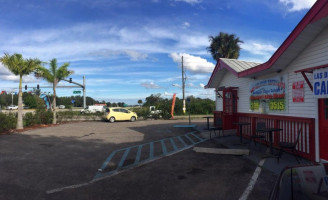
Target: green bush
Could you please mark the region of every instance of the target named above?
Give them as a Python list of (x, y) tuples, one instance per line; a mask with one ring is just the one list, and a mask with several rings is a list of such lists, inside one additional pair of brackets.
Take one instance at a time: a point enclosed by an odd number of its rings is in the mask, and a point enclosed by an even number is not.
[(3, 113), (0, 113), (0, 132), (6, 131), (11, 129), (15, 129), (16, 128), (17, 118), (17, 114), (11, 113), (10, 113), (7, 115)]
[(30, 113), (27, 113), (25, 114), (23, 119), (24, 121), (24, 127), (28, 126), (32, 126), (36, 124), (37, 124), (37, 120), (36, 115), (33, 115), (35, 114), (28, 112)]
[(130, 110), (136, 113), (137, 113), (139, 119), (140, 116), (141, 117), (144, 119), (147, 119), (149, 117), (150, 113), (149, 108), (142, 107), (138, 108), (134, 108)]
[(36, 120), (37, 124), (51, 124), (53, 119), (53, 115), (52, 111), (48, 110), (49, 111), (45, 110), (37, 110), (35, 116), (36, 114)]

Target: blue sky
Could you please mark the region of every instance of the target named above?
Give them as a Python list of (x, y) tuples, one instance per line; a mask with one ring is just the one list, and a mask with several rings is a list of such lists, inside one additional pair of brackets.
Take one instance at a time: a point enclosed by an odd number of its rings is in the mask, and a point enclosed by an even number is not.
[[(215, 62), (205, 48), (209, 45), (208, 36), (224, 32), (236, 34), (243, 41), (240, 60), (263, 62), (267, 61), (303, 17), (316, 0), (133, 0), (54, 0), (50, 1), (38, 0), (0, 0), (0, 53), (20, 53), (26, 58), (38, 58), (46, 62), (54, 58), (58, 59), (59, 64), (70, 62), (70, 69), (74, 71), (72, 77), (74, 81), (82, 83), (82, 76), (86, 75), (87, 89), (87, 95), (97, 99), (113, 102), (123, 101), (129, 104), (137, 104), (138, 99), (144, 100), (148, 95), (161, 93), (162, 97), (169, 98), (175, 93), (181, 98), (181, 56), (184, 56), (187, 79), (186, 95), (192, 95), (203, 98), (214, 98), (213, 90), (206, 90), (202, 88), (207, 82), (214, 68)], [(18, 77), (14, 76), (0, 64), (0, 90), (17, 91), (18, 85)], [(27, 75), (23, 82), (30, 87), (51, 85), (44, 81)], [(59, 96), (72, 96), (75, 89), (66, 89), (58, 88), (57, 92)], [(44, 93), (52, 90), (42, 89)], [(60, 85), (69, 85), (63, 81)]]

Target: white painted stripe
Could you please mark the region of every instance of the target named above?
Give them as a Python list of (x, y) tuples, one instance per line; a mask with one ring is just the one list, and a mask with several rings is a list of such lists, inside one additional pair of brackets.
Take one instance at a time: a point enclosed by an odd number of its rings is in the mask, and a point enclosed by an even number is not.
[(249, 183), (247, 187), (242, 195), (239, 199), (240, 200), (247, 200), (248, 197), (251, 192), (252, 191), (257, 180), (259, 175), (260, 175), (262, 167), (265, 161), (265, 159), (262, 159), (259, 163)]

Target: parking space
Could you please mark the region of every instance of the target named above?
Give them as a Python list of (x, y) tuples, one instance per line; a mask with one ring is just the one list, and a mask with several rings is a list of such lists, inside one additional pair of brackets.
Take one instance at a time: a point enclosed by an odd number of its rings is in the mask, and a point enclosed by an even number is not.
[[(196, 130), (189, 128), (172, 128), (176, 124), (187, 124), (187, 121), (171, 120), (148, 120), (146, 121), (110, 123), (100, 122), (85, 122), (66, 124), (53, 127), (31, 130), (19, 134), (5, 135), (0, 136), (0, 199), (108, 199), (109, 195), (113, 199), (236, 199), (243, 193), (257, 164), (242, 157), (200, 154), (194, 152), (190, 149), (176, 153), (169, 153), (175, 150), (172, 140), (178, 149), (183, 146), (178, 136), (182, 137), (189, 146), (192, 142), (186, 138), (186, 134)], [(149, 144), (153, 142), (153, 155), (156, 161), (140, 166), (136, 165), (121, 171), (117, 175), (93, 181), (98, 171), (113, 151), (134, 146), (138, 147), (143, 144)], [(269, 195), (270, 188), (276, 177), (271, 172), (265, 171), (258, 180), (263, 182), (260, 190), (250, 196)], [(122, 162), (122, 166), (127, 166), (135, 162), (138, 154), (138, 148), (132, 149), (123, 162), (122, 159), (125, 152), (114, 161), (112, 167)], [(207, 125), (203, 120), (196, 120), (192, 122), (202, 129)], [(196, 145), (215, 146), (214, 142), (208, 141)], [(200, 136), (189, 135), (193, 142)], [(140, 161), (147, 158), (146, 154), (140, 154)], [(104, 169), (109, 171), (111, 162), (108, 162)], [(163, 143), (168, 156), (164, 155)]]

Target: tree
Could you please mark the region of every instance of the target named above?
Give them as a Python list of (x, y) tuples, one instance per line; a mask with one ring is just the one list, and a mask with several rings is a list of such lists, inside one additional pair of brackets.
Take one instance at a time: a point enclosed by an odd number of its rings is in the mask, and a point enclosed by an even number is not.
[(220, 32), (221, 33), (217, 36), (209, 36), (209, 40), (211, 43), (209, 47), (207, 47), (207, 49), (211, 54), (213, 58), (216, 62), (219, 58), (223, 58), (236, 59), (239, 57), (240, 48), (239, 43), (244, 43), (236, 36), (237, 35)]
[(144, 105), (145, 106), (157, 106), (157, 104), (163, 99), (159, 96), (162, 96), (159, 94), (151, 94), (151, 96), (147, 97), (146, 96), (146, 101)]
[(138, 99), (138, 104), (141, 106), (143, 102), (141, 99), (139, 101)]
[(14, 75), (19, 76), (19, 85), (18, 106), (18, 113), (16, 129), (23, 129), (23, 117), (22, 86), (22, 79), (24, 75), (27, 75), (34, 71), (39, 67), (41, 66), (42, 62), (38, 59), (34, 59), (30, 58), (28, 59), (24, 59), (22, 55), (16, 53), (12, 55), (7, 54), (6, 52), (3, 57), (0, 58), (0, 62), (11, 71)]
[(73, 73), (73, 71), (68, 70), (69, 63), (65, 63), (61, 66), (58, 68), (56, 59), (52, 59), (51, 61), (50, 59), (50, 68), (48, 69), (42, 66), (39, 67), (37, 71), (37, 76), (40, 76), (50, 83), (54, 84), (53, 85), (53, 101), (52, 105), (53, 117), (53, 124), (56, 124), (56, 88), (58, 83), (63, 79), (67, 77)]

